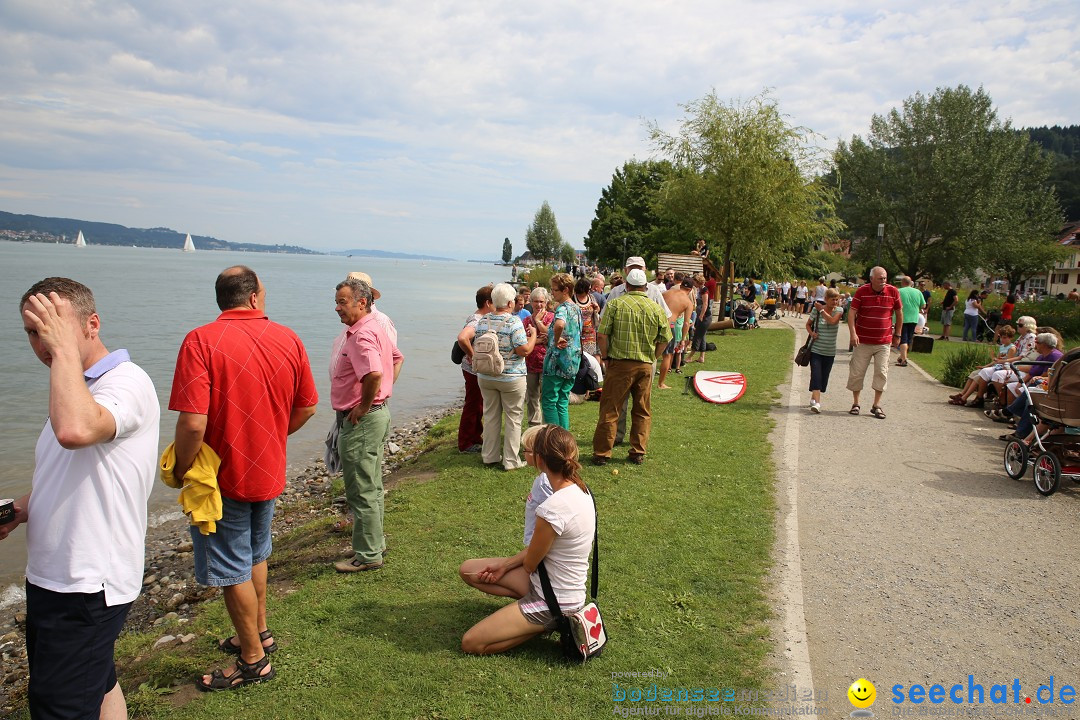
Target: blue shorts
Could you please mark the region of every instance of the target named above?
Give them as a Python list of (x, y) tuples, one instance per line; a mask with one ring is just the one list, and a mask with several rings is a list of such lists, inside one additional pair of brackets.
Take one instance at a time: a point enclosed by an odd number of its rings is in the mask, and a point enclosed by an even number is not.
[(63, 593), (44, 589), (26, 582), (27, 615), (27, 653), (30, 669), (29, 704), (34, 718), (98, 718), (103, 697), (116, 686), (117, 680), (113, 658), (115, 641), (122, 629), (132, 602), (108, 607), (105, 603), (105, 593)]
[(900, 344), (905, 345), (911, 345), (914, 335), (914, 333), (917, 323), (903, 323), (901, 327), (901, 333)]
[(275, 499), (251, 503), (233, 500), (222, 496), (223, 516), (216, 524), (216, 532), (203, 536), (197, 526), (192, 525), (190, 529), (193, 545), (195, 576), (198, 583), (208, 586), (234, 586), (250, 580), (252, 567), (266, 560), (272, 552), (271, 523), (274, 513)]

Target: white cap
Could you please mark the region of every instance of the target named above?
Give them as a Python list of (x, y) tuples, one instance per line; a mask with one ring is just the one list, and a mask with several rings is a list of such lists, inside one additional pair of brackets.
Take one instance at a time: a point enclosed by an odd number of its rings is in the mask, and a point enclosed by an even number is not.
[[(644, 270), (638, 268), (634, 268), (627, 273), (625, 280), (628, 285), (635, 286), (644, 286), (648, 283)], [(635, 258), (631, 258), (632, 261)]]
[(632, 256), (627, 259), (623, 267), (636, 267), (645, 268), (646, 264), (643, 258), (638, 256)]

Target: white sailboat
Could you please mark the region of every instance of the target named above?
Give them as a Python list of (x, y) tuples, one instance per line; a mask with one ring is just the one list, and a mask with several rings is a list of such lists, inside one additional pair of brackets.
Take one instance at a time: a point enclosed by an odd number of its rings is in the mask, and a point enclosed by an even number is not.
[(187, 234), (183, 248), (183, 252), (195, 252), (195, 247), (191, 235)]
[(75, 247), (86, 248), (87, 244), (84, 237), (80, 229), (77, 238), (75, 242)]

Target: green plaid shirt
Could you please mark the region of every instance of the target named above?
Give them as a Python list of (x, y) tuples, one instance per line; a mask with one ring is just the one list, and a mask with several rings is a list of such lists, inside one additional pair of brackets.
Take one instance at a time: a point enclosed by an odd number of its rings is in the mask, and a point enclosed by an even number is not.
[(606, 304), (597, 333), (608, 337), (607, 358), (652, 363), (656, 356), (656, 345), (662, 342), (667, 343), (672, 337), (668, 320), (660, 306), (643, 292), (631, 291), (611, 300)]

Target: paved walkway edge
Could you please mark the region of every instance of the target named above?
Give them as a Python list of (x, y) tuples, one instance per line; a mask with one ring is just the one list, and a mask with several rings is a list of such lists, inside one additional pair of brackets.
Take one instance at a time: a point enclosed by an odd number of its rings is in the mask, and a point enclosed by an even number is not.
[[(779, 630), (786, 675), (784, 685), (794, 684), (801, 688), (814, 688), (805, 622), (799, 534), (798, 501), (800, 428), (801, 422), (797, 410), (801, 402), (804, 369), (793, 364), (785, 401), (787, 412), (773, 413), (778, 425), (773, 433), (774, 450), (773, 454), (777, 473), (777, 498), (779, 526), (775, 548), (777, 555), (775, 582), (782, 605)], [(795, 342), (800, 345), (804, 339), (796, 327)]]

